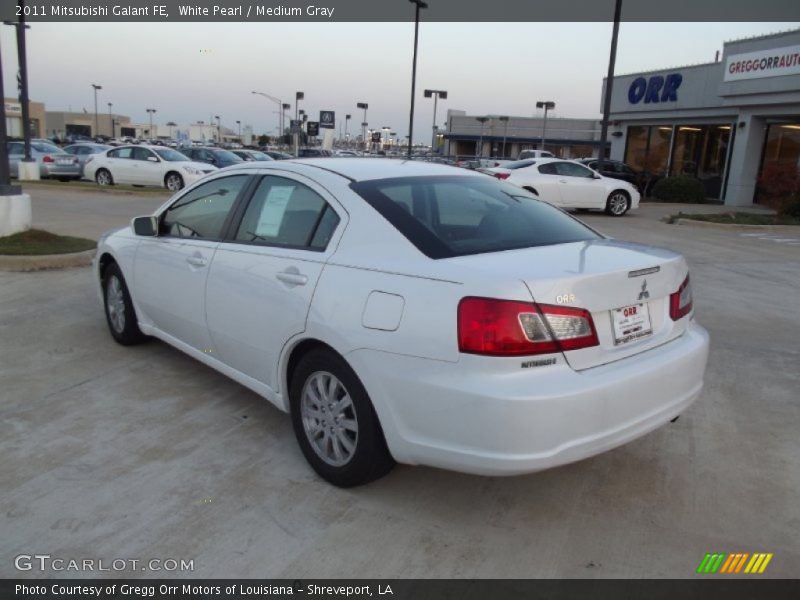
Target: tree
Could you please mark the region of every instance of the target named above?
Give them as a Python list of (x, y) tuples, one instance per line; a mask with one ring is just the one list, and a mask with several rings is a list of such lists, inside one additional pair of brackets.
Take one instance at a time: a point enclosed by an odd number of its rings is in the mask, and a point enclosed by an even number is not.
[(258, 144), (261, 146), (266, 146), (269, 144), (270, 140), (269, 136), (263, 134), (259, 136), (258, 140)]

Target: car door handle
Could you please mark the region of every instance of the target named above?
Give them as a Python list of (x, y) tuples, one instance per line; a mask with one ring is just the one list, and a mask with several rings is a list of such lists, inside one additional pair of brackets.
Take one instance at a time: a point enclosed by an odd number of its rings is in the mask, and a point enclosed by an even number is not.
[(289, 285), (306, 285), (308, 281), (308, 277), (298, 272), (284, 271), (276, 274), (276, 278), (281, 281)]
[(560, 179), (559, 182), (562, 183), (568, 183), (568, 180), (564, 179)]
[(202, 267), (206, 266), (207, 262), (206, 258), (198, 254), (194, 254), (186, 258), (186, 262), (193, 266)]

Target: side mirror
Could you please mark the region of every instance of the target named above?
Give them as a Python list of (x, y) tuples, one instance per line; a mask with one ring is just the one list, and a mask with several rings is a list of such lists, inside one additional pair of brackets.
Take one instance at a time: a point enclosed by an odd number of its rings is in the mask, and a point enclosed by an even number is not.
[(152, 237), (156, 237), (158, 232), (158, 221), (157, 217), (151, 216), (141, 216), (133, 219), (131, 223), (133, 233), (138, 236)]
[(156, 162), (156, 163), (160, 162), (158, 158), (154, 156), (149, 156), (148, 155), (147, 160), (151, 162)]
[(592, 179), (602, 179), (602, 176), (596, 173), (594, 173), (592, 177), (594, 178)]

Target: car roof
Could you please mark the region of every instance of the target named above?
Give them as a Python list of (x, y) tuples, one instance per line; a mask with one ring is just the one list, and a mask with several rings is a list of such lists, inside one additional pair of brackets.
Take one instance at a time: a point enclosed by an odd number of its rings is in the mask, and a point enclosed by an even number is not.
[(293, 159), (268, 163), (254, 167), (252, 162), (239, 164), (225, 169), (250, 168), (276, 169), (288, 164), (313, 167), (335, 173), (353, 181), (363, 181), (407, 177), (447, 175), (458, 175), (468, 177), (485, 177), (485, 175), (452, 166), (425, 162), (393, 159), (333, 157), (320, 158)]

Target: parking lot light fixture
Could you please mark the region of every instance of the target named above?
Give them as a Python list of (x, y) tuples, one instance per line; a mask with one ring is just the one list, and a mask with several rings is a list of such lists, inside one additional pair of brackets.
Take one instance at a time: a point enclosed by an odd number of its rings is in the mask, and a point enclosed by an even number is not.
[(238, 131), (239, 143), (243, 142), (242, 141), (241, 122), (240, 120), (237, 120), (235, 121), (238, 126)]
[(102, 90), (102, 86), (92, 83), (91, 85), (94, 91), (94, 97), (95, 119), (95, 130), (94, 134), (97, 135), (99, 131), (99, 119), (98, 115), (97, 94), (98, 90)]
[(150, 128), (148, 132), (150, 141), (154, 140), (153, 139), (153, 114), (157, 113), (156, 109), (152, 108), (147, 108), (146, 110), (149, 114), (149, 118)]
[(545, 143), (545, 139), (546, 129), (548, 110), (551, 110), (555, 108), (555, 102), (551, 101), (536, 101), (536, 108), (544, 108), (544, 115), (542, 133), (541, 141), (540, 145), (540, 149), (544, 151)]
[(433, 126), (432, 124), (432, 139), (431, 152), (433, 152), (436, 146), (437, 136), (437, 131), (438, 131), (436, 123), (437, 103), (439, 98), (443, 99), (447, 99), (447, 91), (426, 89), (424, 92), (424, 97), (428, 98), (433, 97), (434, 99)]
[(476, 149), (476, 158), (480, 159), (482, 156), (483, 148), (483, 144), (484, 126), (487, 121), (489, 121), (489, 117), (482, 116), (484, 117), (476, 117), (476, 120), (481, 123), (481, 129), (478, 147)]
[(360, 109), (363, 109), (364, 113), (364, 117), (362, 123), (362, 141), (364, 145), (364, 151), (367, 147), (366, 134), (366, 129), (368, 125), (367, 121), (367, 117), (368, 103), (363, 103), (359, 102), (356, 106)]
[(221, 138), (221, 118), (218, 114), (213, 117), (216, 119), (217, 123), (217, 143), (221, 143), (222, 139)]
[(411, 96), (409, 124), (409, 141), (407, 149), (407, 156), (410, 160), (412, 154), (413, 134), (414, 107), (415, 97), (416, 70), (417, 62), (418, 37), (420, 10), (428, 8), (428, 4), (422, 0), (408, 0), (415, 5), (415, 19), (414, 42), (412, 69)]
[(504, 123), (504, 132), (502, 150), (502, 158), (505, 159), (506, 157), (506, 145), (507, 133), (509, 117), (507, 116), (499, 116), (498, 119)]

